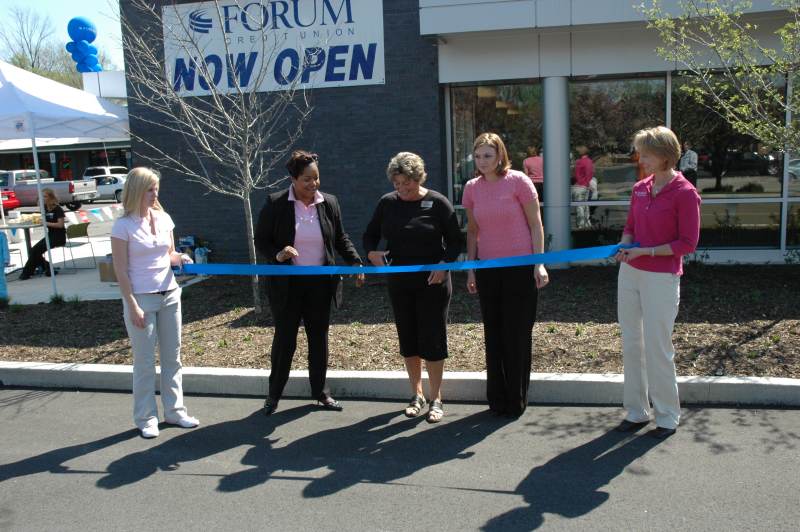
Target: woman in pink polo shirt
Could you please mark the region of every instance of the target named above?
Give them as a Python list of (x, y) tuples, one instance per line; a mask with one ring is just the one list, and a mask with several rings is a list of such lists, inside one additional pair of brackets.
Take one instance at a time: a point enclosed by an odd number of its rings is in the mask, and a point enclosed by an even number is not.
[(174, 223), (158, 202), (159, 175), (151, 169), (138, 167), (128, 173), (123, 191), (123, 203), (124, 215), (113, 224), (111, 236), (114, 269), (122, 295), (125, 322), (133, 353), (133, 378), (134, 422), (144, 438), (153, 438), (159, 435), (157, 406), (155, 396), (155, 355), (157, 343), (161, 369), (161, 397), (165, 422), (187, 428), (199, 426), (199, 420), (189, 416), (183, 402), (180, 350), (181, 342), (181, 291), (170, 267), (192, 262), (188, 256), (175, 251), (173, 233)]
[(634, 144), (642, 165), (648, 176), (634, 185), (627, 222), (624, 229), (621, 244), (639, 243), (639, 247), (622, 250), (615, 257), (621, 263), (618, 284), (618, 313), (623, 345), (624, 375), (624, 407), (627, 415), (616, 429), (621, 432), (635, 431), (649, 424), (651, 409), (648, 395), (651, 400), (657, 427), (648, 434), (663, 439), (675, 433), (680, 419), (680, 407), (674, 359), (674, 349), (671, 338), (678, 309), (683, 256), (694, 251), (698, 243), (700, 219), (700, 198), (694, 186), (674, 168), (681, 155), (680, 143), (673, 132), (664, 126), (639, 131), (635, 136)]
[[(536, 314), (538, 290), (548, 283), (548, 274), (542, 264), (532, 266), (481, 269), (468, 272), (467, 289), (471, 294), (478, 292), (484, 328), (487, 374), (487, 397), (490, 410), (499, 415), (518, 417), (526, 410), (532, 354), (532, 333)], [(462, 201), (468, 217), (467, 242), (468, 260), (482, 260), (544, 252), (544, 236), (537, 193), (531, 181), (525, 174), (511, 169), (511, 164), (503, 140), (495, 133), (483, 133), (474, 141), (473, 150), (477, 176), (466, 184)]]

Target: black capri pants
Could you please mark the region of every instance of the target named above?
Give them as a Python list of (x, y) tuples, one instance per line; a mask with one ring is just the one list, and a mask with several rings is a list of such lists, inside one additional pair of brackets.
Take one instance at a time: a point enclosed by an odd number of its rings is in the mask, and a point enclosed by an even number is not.
[(388, 277), (388, 290), (394, 314), (399, 340), (401, 355), (405, 357), (417, 356), (428, 361), (439, 361), (448, 358), (446, 326), (452, 290), (451, 277), (449, 273), (442, 284), (428, 285), (427, 280), (431, 272), (416, 272), (412, 273), (391, 274)]

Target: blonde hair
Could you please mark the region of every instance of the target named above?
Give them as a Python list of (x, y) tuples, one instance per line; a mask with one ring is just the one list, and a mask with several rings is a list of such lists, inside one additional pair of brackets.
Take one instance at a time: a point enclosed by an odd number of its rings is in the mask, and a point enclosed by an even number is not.
[(60, 204), (54, 191), (50, 188), (42, 188), (42, 196), (46, 210), (51, 210)]
[[(488, 146), (495, 149), (499, 159), (497, 169), (497, 174), (503, 174), (511, 168), (511, 161), (504, 143), (499, 135), (492, 133), (481, 133), (475, 140), (473, 144), (473, 154), (479, 148), (483, 146)], [(475, 173), (478, 175), (482, 175), (476, 167)]]
[(420, 184), (425, 182), (427, 176), (425, 169), (424, 160), (417, 154), (410, 152), (400, 152), (391, 159), (387, 167), (386, 174), (388, 179), (392, 181), (395, 176), (401, 174), (414, 181)]
[[(160, 181), (160, 176), (157, 171), (146, 167), (136, 167), (128, 172), (123, 190), (122, 200), (125, 217), (132, 214), (140, 216), (140, 208), (143, 196), (153, 185), (157, 185)], [(154, 208), (158, 210), (164, 210), (156, 198)]]
[(646, 152), (650, 154), (667, 160), (667, 164), (666, 169), (674, 167), (680, 159), (681, 155), (681, 146), (675, 133), (671, 130), (663, 126), (658, 126), (653, 128), (645, 129), (639, 131), (635, 134), (633, 143), (636, 150), (641, 153)]

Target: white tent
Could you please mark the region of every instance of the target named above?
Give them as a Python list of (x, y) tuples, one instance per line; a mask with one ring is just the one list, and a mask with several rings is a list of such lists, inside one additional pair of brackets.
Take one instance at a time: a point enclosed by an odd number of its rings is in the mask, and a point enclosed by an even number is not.
[[(39, 177), (39, 168), (36, 138), (51, 138), (79, 137), (95, 139), (99, 142), (108, 139), (128, 136), (128, 116), (125, 108), (103, 100), (87, 92), (48, 79), (0, 61), (0, 140), (30, 139), (36, 173)], [(41, 180), (37, 177), (40, 211), (42, 220), (46, 220), (41, 194)], [(48, 231), (44, 230), (50, 262), (52, 268)], [(53, 295), (57, 294), (55, 276), (51, 273)]]

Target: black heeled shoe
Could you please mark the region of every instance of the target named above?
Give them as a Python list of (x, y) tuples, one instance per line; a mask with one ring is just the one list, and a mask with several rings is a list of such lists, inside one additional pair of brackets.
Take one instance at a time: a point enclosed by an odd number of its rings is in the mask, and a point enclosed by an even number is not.
[(340, 402), (329, 396), (323, 396), (318, 397), (317, 403), (322, 409), (334, 411), (343, 411), (343, 407)]
[(264, 415), (269, 416), (273, 414), (277, 409), (278, 404), (278, 400), (274, 399), (271, 397), (267, 397), (264, 404)]

